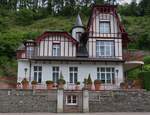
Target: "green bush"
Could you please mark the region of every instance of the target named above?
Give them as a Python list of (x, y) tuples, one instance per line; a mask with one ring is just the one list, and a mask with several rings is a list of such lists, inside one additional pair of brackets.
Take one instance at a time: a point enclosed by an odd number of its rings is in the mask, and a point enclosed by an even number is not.
[(148, 72), (143, 71), (145, 72), (140, 72), (138, 76), (139, 76), (139, 78), (143, 80), (144, 88), (145, 89), (149, 91), (150, 91), (150, 71)]
[(150, 56), (146, 56), (145, 58), (144, 56), (144, 63), (146, 64), (150, 64)]

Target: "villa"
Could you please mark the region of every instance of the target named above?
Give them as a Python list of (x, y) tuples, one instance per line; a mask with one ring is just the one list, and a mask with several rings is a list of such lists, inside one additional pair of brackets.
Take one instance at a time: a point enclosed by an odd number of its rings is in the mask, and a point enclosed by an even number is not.
[(128, 45), (129, 41), (128, 35), (125, 30), (124, 26), (122, 25), (120, 17), (116, 10), (116, 6), (112, 5), (94, 5), (92, 9), (87, 26), (83, 25), (80, 15), (78, 15), (75, 23), (70, 33), (63, 31), (46, 31), (34, 40), (28, 40), (21, 45), (17, 50), (18, 70), (18, 77), (17, 81), (20, 82), (26, 77), (30, 83), (34, 80), (38, 82), (38, 84), (45, 84), (45, 81), (50, 80), (57, 83), (61, 72), (66, 82), (65, 87), (67, 89), (74, 89), (75, 84), (79, 81), (82, 88), (84, 79), (90, 75), (93, 82), (96, 78), (97, 79), (101, 80), (102, 84), (102, 89), (115, 89), (119, 88), (120, 84), (126, 80), (127, 72), (128, 71), (143, 64), (143, 61), (131, 60), (129, 59), (130, 55), (126, 49)]

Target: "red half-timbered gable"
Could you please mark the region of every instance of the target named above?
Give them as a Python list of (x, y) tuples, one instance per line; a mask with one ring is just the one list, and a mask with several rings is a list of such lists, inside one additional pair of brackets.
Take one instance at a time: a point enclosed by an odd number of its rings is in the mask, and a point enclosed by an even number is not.
[[(49, 57), (54, 56), (71, 57), (75, 57), (76, 55), (76, 48), (77, 42), (71, 35), (66, 32), (44, 32), (43, 34), (35, 39), (35, 41), (31, 41), (31, 40), (24, 42), (25, 48), (18, 50), (17, 57), (18, 58), (26, 58)], [(56, 52), (55, 54), (53, 53)]]
[[(122, 25), (116, 10), (116, 6), (106, 5), (95, 5), (97, 6), (93, 6), (91, 15), (89, 19), (86, 31), (87, 31), (89, 35), (87, 47), (88, 47), (89, 57), (108, 58), (115, 58), (122, 59), (122, 47), (127, 47), (127, 44), (129, 40), (128, 37), (127, 33), (126, 33), (123, 25)], [(110, 51), (114, 53), (113, 54), (107, 55), (97, 56), (97, 51), (96, 53), (97, 47), (97, 41), (99, 41), (99, 43), (100, 44), (113, 44), (112, 48), (110, 48), (114, 50)], [(100, 42), (104, 42), (102, 43), (100, 43)], [(101, 45), (99, 45), (100, 47), (101, 47)], [(106, 48), (107, 50), (107, 45)]]

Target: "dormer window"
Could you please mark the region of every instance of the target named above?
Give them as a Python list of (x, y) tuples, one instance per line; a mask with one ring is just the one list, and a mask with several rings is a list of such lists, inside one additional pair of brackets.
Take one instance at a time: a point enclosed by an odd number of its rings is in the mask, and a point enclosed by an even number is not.
[(61, 56), (60, 47), (60, 43), (53, 43), (53, 45), (52, 52), (53, 56)]
[(106, 34), (110, 33), (110, 22), (108, 21), (100, 21), (99, 25), (100, 33), (102, 34)]

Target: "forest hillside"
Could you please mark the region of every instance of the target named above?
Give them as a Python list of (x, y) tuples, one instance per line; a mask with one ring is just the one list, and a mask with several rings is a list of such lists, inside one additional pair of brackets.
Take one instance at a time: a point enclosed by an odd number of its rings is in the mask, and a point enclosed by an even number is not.
[[(83, 0), (80, 4), (75, 0), (66, 0), (65, 4), (64, 6), (63, 0), (26, 0), (0, 0), (0, 76), (10, 76), (8, 77), (16, 76), (17, 70), (16, 51), (20, 44), (24, 41), (28, 39), (34, 39), (38, 36), (43, 32), (47, 30), (61, 30), (65, 31), (70, 32), (71, 29), (75, 21), (77, 14), (80, 13), (80, 14), (85, 26), (86, 27), (90, 12), (91, 6), (94, 4), (104, 4), (104, 0), (95, 0), (95, 3), (91, 2), (92, 0), (85, 1)], [(127, 32), (128, 32), (131, 42), (128, 47), (128, 49), (135, 49), (147, 51), (150, 51), (150, 0), (143, 0), (138, 4), (133, 0), (132, 4), (118, 5), (118, 11), (121, 16), (122, 23), (124, 24)], [(107, 0), (110, 1), (112, 0)]]

